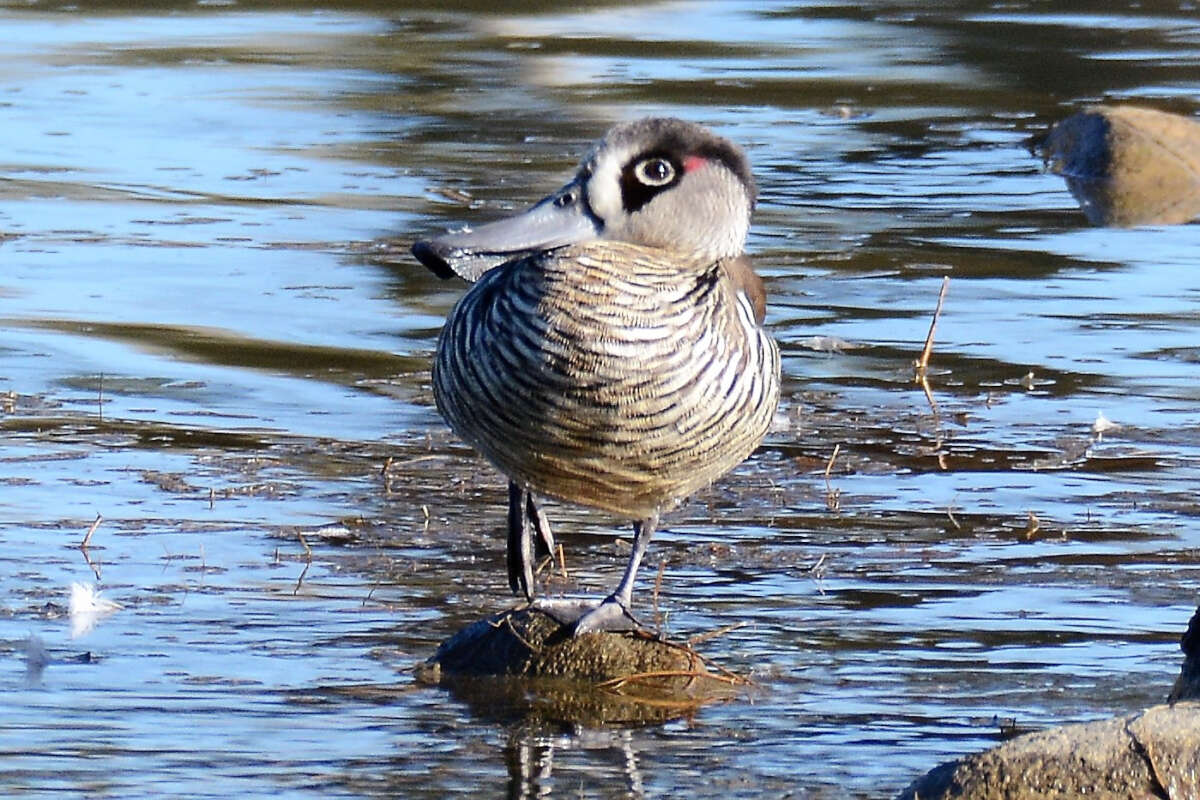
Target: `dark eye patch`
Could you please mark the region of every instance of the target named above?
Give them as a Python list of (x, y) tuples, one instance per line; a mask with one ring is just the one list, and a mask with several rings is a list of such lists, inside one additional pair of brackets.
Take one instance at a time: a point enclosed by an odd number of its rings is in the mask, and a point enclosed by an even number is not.
[[(652, 151), (641, 153), (625, 164), (620, 174), (620, 186), (623, 209), (628, 214), (635, 213), (659, 193), (676, 185), (684, 173), (679, 158), (674, 153)], [(669, 180), (658, 185), (649, 185), (636, 174), (638, 165), (652, 159), (661, 159), (671, 166), (673, 174)]]

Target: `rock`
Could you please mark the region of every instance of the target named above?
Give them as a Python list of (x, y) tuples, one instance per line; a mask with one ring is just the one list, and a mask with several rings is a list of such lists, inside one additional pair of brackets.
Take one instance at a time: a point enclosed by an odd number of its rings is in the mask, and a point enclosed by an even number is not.
[(1062, 176), (1090, 222), (1097, 225), (1124, 226), (1184, 223), (1200, 216), (1200, 122), (1184, 116), (1132, 106), (1099, 107), (1090, 107), (1055, 124), (1035, 145), (1049, 170)]
[(1200, 608), (1196, 611), (1182, 640), (1185, 662), (1167, 705), (1155, 706), (1140, 713), (1102, 721), (1069, 725), (1021, 736), (989, 750), (940, 765), (902, 791), (898, 800), (1041, 800), (1077, 798), (1092, 800), (1121, 800), (1161, 798), (1168, 800), (1195, 800), (1200, 797)]
[(1168, 798), (1176, 800), (1200, 799), (1200, 702), (1155, 707), (1140, 714), (1089, 723), (1070, 725), (1024, 735), (990, 750), (939, 766), (898, 795), (901, 800), (937, 800), (944, 797), (977, 800), (1038, 800), (1084, 798), (1095, 800), (1128, 800), (1132, 798)]
[(576, 638), (555, 619), (531, 607), (503, 612), (478, 621), (446, 640), (435, 655), (418, 668), (418, 679), (445, 687), (485, 717), (547, 720), (594, 726), (619, 722), (645, 724), (688, 715), (705, 704), (729, 699), (745, 691), (749, 681), (726, 672), (711, 671), (703, 658), (688, 646), (668, 642), (640, 631), (591, 633)]

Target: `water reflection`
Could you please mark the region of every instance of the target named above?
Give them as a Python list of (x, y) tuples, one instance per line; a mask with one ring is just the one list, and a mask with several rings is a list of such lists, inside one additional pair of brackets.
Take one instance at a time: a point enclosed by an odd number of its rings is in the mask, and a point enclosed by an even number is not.
[[(949, 4), (592, 4), (565, 14), (557, 4), (300, 3), (32, 3), (0, 8), (0, 111), (8, 146), (0, 164), (0, 594), (0, 652), (11, 655), (0, 733), (4, 792), (205, 793), (251, 797), (493, 794), (502, 786), (598, 796), (661, 795), (705, 789), (740, 796), (883, 796), (937, 762), (994, 743), (1006, 718), (1025, 728), (1105, 716), (1160, 700), (1176, 674), (1178, 634), (1195, 607), (1200, 432), (1195, 375), (1198, 225), (1122, 230), (1089, 227), (1060, 178), (1041, 173), (1025, 142), (1085, 104), (1131, 102), (1190, 116), (1200, 31), (1190, 10), (1133, 8), (1122, 2), (996, 5), (965, 0)], [(674, 516), (654, 556), (665, 561), (669, 629), (685, 637), (736, 618), (752, 624), (707, 646), (718, 661), (757, 676), (763, 696), (704, 709), (695, 718), (614, 733), (594, 759), (574, 733), (518, 733), (407, 677), (412, 666), (502, 595), (501, 481), (448, 435), (433, 410), (423, 364), (459, 287), (440, 283), (403, 254), (411, 237), (474, 217), (497, 217), (565, 177), (579, 151), (612, 122), (651, 113), (683, 115), (746, 144), (763, 192), (750, 246), (771, 293), (768, 320), (785, 350), (786, 412), (763, 452)], [(98, 512), (106, 519), (92, 544), (107, 594), (126, 607), (75, 646), (58, 611), (72, 581), (96, 579), (75, 548)], [(607, 519), (556, 509), (581, 589), (599, 591), (624, 555)], [(912, 372), (943, 276), (952, 282), (928, 374), (940, 410), (947, 469), (928, 453), (939, 434)], [(22, 661), (31, 632), (49, 657), (37, 687), (26, 687)], [(353, 537), (306, 536), (312, 567), (298, 537), (337, 520)], [(1094, 438), (1098, 413), (1122, 427)], [(842, 446), (827, 488), (824, 470), (835, 445)], [(378, 687), (370, 697), (325, 687)]]
[[(606, 773), (619, 772), (624, 784), (621, 796), (632, 798), (643, 798), (647, 796), (643, 774), (632, 733), (627, 730), (602, 730), (556, 735), (528, 730), (517, 730), (511, 733), (504, 753), (509, 772), (507, 797), (511, 800), (525, 800), (555, 797), (557, 785), (562, 787), (557, 796), (565, 797), (577, 789), (570, 784), (579, 782), (588, 785), (605, 784), (609, 793), (619, 792), (622, 781), (611, 779)], [(554, 775), (556, 752), (560, 749), (588, 751), (592, 755), (588, 769), (581, 774), (571, 775), (577, 770), (560, 770), (558, 777)]]

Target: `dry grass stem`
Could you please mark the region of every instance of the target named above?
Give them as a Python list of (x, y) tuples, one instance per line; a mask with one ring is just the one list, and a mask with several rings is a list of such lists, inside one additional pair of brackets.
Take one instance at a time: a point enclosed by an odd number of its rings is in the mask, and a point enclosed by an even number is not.
[(390, 455), (385, 461), (380, 470), (380, 476), (382, 481), (385, 494), (391, 494), (391, 486), (389, 472), (393, 459)]
[(940, 469), (946, 470), (947, 466), (944, 449), (944, 434), (941, 426), (939, 409), (928, 381), (927, 372), (932, 353), (936, 329), (941, 315), (950, 280), (948, 276), (943, 278), (932, 320), (920, 357), (914, 364), (914, 382), (920, 385), (933, 415), (936, 440), (931, 453), (935, 455)]
[(526, 649), (535, 654), (543, 651), (540, 647), (536, 647), (519, 633), (513, 624), (511, 615), (504, 616), (504, 622), (509, 631)]
[(936, 328), (941, 314), (945, 297), (949, 286), (950, 279), (947, 275), (943, 280), (934, 313), (921, 355), (916, 364), (917, 382), (923, 380), (931, 356)]
[(604, 689), (619, 689), (632, 682), (643, 681), (655, 678), (678, 677), (696, 678), (703, 677), (710, 677), (725, 682), (729, 681), (723, 676), (714, 675), (702, 670), (661, 670), (659, 671), (650, 671), (621, 676), (600, 682), (595, 686)]
[(948, 519), (956, 530), (963, 530), (960, 524), (956, 518), (953, 512), (953, 506), (948, 506), (946, 511)]
[(687, 643), (690, 648), (695, 645), (726, 634), (738, 629), (745, 627), (749, 624), (747, 621), (740, 621), (709, 632), (699, 634), (688, 639)]
[(296, 584), (293, 590), (293, 596), (297, 595), (301, 588), (304, 579), (308, 571), (311, 566), (311, 562), (305, 564), (304, 568), (298, 577)]
[(826, 489), (826, 501), (827, 509), (835, 512), (840, 510), (840, 489), (834, 489), (831, 485), (831, 473), (836, 459), (840, 452), (840, 443), (837, 443), (827, 463), (824, 473)]
[(927, 377), (923, 371), (919, 375), (917, 382), (921, 387), (933, 414), (936, 420), (940, 417), (939, 408), (933, 395), (932, 390)]
[(739, 685), (750, 686), (755, 685), (753, 680), (747, 677), (738, 674), (720, 665), (704, 661), (705, 665), (713, 667), (732, 685)]
[(834, 445), (835, 447), (829, 459), (828, 459), (824, 474), (827, 490), (829, 489), (830, 478), (833, 466), (837, 457), (840, 452), (840, 443)]
[(552, 570), (555, 563), (555, 558), (553, 554), (549, 554), (542, 557), (542, 558), (535, 566), (534, 571), (534, 575), (538, 577), (548, 570)]
[(85, 561), (91, 569), (96, 577), (97, 581), (102, 581), (101, 570), (101, 564), (98, 560), (94, 560), (86, 550), (84, 552)]
[[(380, 474), (383, 484), (385, 494), (393, 494), (392, 476), (393, 468), (400, 467), (407, 467), (425, 462), (438, 460), (440, 457), (436, 455), (429, 455), (415, 457), (398, 463), (394, 458), (389, 456), (385, 461), (380, 470)], [(432, 440), (427, 436), (427, 441), (428, 449), (432, 449)]]
[(305, 550), (306, 562), (304, 567), (298, 578), (292, 594), (294, 595), (298, 594), (307, 573), (312, 564), (312, 551), (306, 539), (301, 531), (297, 531), (298, 538)]
[(87, 550), (93, 535), (101, 523), (103, 518), (98, 512), (96, 517), (86, 533), (84, 538), (79, 546), (83, 550)]
[(386, 467), (389, 469), (392, 467), (406, 467), (421, 463), (440, 460), (442, 456), (434, 455), (427, 455), (423, 456), (418, 456), (398, 463), (389, 457)]

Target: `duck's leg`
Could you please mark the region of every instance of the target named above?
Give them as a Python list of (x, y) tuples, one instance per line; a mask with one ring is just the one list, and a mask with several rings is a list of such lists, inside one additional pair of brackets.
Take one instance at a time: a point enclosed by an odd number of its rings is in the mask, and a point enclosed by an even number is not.
[(533, 600), (532, 586), (533, 582), (532, 570), (533, 546), (527, 509), (528, 493), (515, 482), (510, 481), (508, 489), (507, 540), (506, 562), (510, 589), (515, 594), (524, 594), (527, 600)]
[(535, 535), (535, 557), (539, 558), (548, 555), (553, 555), (555, 551), (555, 540), (548, 519), (537, 503), (533, 492), (528, 492), (526, 508)]
[(633, 588), (637, 572), (658, 523), (658, 515), (656, 514), (647, 519), (634, 523), (634, 537), (632, 551), (624, 573), (620, 582), (614, 591), (597, 606), (583, 614), (576, 622), (573, 631), (575, 637), (589, 632), (630, 630), (640, 627), (638, 622), (630, 610)]
[(529, 602), (534, 599), (534, 586), (533, 569), (536, 557), (554, 552), (554, 539), (547, 518), (538, 506), (532, 493), (510, 480), (508, 496), (508, 513), (507, 566), (510, 588), (514, 594), (523, 594)]

